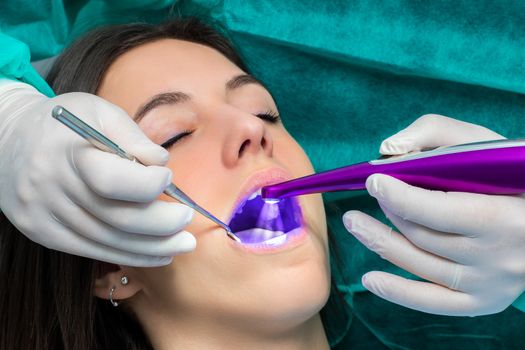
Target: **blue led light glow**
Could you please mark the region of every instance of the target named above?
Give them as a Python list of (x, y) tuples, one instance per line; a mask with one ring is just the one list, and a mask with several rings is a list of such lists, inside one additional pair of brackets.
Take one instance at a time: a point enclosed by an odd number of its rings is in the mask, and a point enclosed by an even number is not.
[(296, 198), (286, 198), (276, 202), (267, 202), (258, 194), (241, 203), (230, 221), (229, 226), (234, 234), (241, 239), (242, 243), (249, 244), (260, 243), (287, 233), (300, 227), (302, 221), (301, 210)]

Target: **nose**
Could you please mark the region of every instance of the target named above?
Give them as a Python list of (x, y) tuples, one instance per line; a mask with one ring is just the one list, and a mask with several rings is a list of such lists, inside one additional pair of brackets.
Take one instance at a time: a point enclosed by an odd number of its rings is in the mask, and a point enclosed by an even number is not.
[(229, 118), (228, 128), (226, 132), (226, 137), (223, 152), (223, 161), (228, 166), (234, 166), (239, 162), (246, 158), (253, 156), (261, 155), (272, 156), (273, 148), (273, 141), (267, 123), (256, 116), (244, 112), (242, 113), (236, 113)]

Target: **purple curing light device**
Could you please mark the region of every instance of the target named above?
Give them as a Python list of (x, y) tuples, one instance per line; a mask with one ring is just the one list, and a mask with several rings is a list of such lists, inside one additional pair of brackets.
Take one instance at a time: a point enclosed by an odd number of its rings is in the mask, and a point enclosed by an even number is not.
[(402, 156), (359, 163), (315, 174), (262, 188), (262, 197), (267, 201), (276, 201), (283, 198), (314, 193), (365, 189), (365, 182), (367, 177), (375, 173), (387, 174), (412, 185), (432, 190), (453, 191), (492, 194), (514, 194), (525, 193), (525, 139), (515, 139), (472, 143), (440, 148)]

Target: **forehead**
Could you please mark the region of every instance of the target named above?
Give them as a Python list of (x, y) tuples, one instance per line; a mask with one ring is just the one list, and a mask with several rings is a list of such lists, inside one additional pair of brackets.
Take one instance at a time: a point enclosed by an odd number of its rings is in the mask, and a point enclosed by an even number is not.
[(198, 95), (209, 92), (215, 88), (223, 88), (225, 82), (235, 75), (242, 73), (241, 69), (216, 50), (200, 44), (174, 39), (161, 39), (132, 49), (119, 57), (111, 64), (104, 77), (97, 93), (100, 96), (120, 106), (130, 114), (147, 97), (163, 92), (173, 90), (184, 91)]

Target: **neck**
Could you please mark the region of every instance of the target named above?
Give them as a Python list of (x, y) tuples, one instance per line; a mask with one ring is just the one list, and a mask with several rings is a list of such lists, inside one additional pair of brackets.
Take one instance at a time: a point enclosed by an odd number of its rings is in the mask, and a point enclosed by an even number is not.
[(285, 350), (292, 350), (329, 349), (326, 337), (319, 313), (299, 325), (287, 328), (281, 327), (266, 329), (255, 327), (249, 322), (232, 322), (232, 320), (220, 320), (208, 318), (194, 318), (179, 320), (168, 319), (158, 314), (147, 318), (148, 322), (141, 322), (155, 350), (192, 349), (227, 349), (234, 350), (239, 349), (270, 350), (274, 349)]

